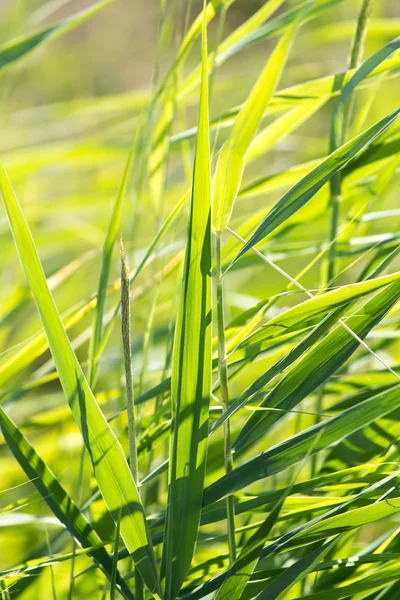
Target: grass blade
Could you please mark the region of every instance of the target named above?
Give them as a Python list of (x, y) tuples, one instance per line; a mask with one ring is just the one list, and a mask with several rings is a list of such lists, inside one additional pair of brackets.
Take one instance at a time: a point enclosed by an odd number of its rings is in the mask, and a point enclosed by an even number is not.
[(308, 300), (279, 314), (249, 336), (240, 344), (240, 347), (245, 347), (251, 344), (259, 342), (294, 327), (304, 327), (311, 319), (323, 317), (328, 312), (370, 293), (398, 280), (400, 276), (400, 273), (395, 273), (375, 279), (370, 279), (366, 281), (343, 286)]
[(103, 542), (82, 513), (60, 484), (56, 477), (39, 456), (18, 428), (7, 415), (4, 410), (0, 407), (0, 427), (8, 446), (21, 467), (37, 489), (54, 514), (65, 527), (82, 548), (87, 548), (89, 554), (110, 580), (114, 578), (114, 584), (118, 587), (125, 598), (133, 600), (133, 597), (117, 570), (113, 568), (112, 562), (106, 550), (101, 546)]
[(0, 71), (4, 70), (10, 67), (15, 63), (40, 46), (58, 38), (84, 22), (101, 10), (115, 1), (113, 0), (103, 0), (96, 3), (90, 7), (56, 23), (40, 30), (7, 43), (0, 48)]
[(257, 600), (278, 600), (294, 585), (312, 571), (316, 566), (332, 548), (336, 545), (340, 538), (339, 535), (332, 540), (319, 547), (289, 567), (279, 576), (271, 582), (257, 598)]
[(199, 131), (197, 139), (187, 243), (182, 284), (174, 342), (172, 376), (172, 395), (173, 423), (171, 433), (168, 506), (163, 552), (163, 574), (166, 580), (165, 596), (169, 600), (173, 600), (178, 593), (189, 569), (197, 539), (204, 482), (208, 429), (208, 412), (211, 389), (211, 278), (210, 183), (210, 172), (206, 22), (204, 19), (202, 52), (203, 66), (199, 120)]
[(314, 0), (306, 5), (305, 12), (301, 11), (299, 18), (282, 37), (268, 61), (249, 96), (237, 117), (228, 140), (224, 144), (219, 155), (214, 178), (212, 208), (212, 225), (213, 231), (219, 234), (223, 232), (229, 223), (235, 201), (239, 191), (245, 165), (245, 156), (258, 127), (259, 123), (274, 92), (284, 67), (298, 26), (303, 16)]
[(121, 522), (121, 536), (136, 562), (144, 581), (154, 595), (159, 594), (159, 585), (153, 550), (142, 505), (123, 451), (99, 407), (95, 398), (87, 382), (69, 341), (47, 283), (32, 236), (4, 167), (0, 164), (0, 186), (6, 211), (24, 272), (37, 304), (62, 387), (69, 403), (72, 413), (81, 432), (92, 462), (95, 475), (103, 497), (113, 519), (117, 520), (119, 508), (123, 507)]
[(336, 172), (343, 167), (360, 152), (375, 140), (396, 120), (400, 113), (400, 109), (397, 109), (361, 134), (339, 148), (317, 166), (287, 192), (271, 210), (261, 223), (248, 241), (232, 261), (231, 266), (249, 250), (294, 214), (311, 199)]

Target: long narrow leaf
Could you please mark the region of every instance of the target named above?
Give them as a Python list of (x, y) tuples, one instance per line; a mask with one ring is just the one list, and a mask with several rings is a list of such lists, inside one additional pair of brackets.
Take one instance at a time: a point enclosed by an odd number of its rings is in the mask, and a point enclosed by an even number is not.
[(96, 478), (106, 504), (113, 518), (117, 520), (119, 508), (123, 506), (120, 527), (122, 537), (128, 549), (132, 554), (142, 577), (153, 594), (160, 595), (158, 578), (153, 550), (142, 505), (122, 448), (101, 411), (87, 382), (69, 341), (47, 283), (32, 236), (4, 167), (0, 164), (0, 187), (11, 229), (25, 275), (37, 303), (38, 308), (63, 389), (76, 422), (80, 429), (92, 462)]
[(88, 553), (102, 569), (110, 580), (114, 575), (114, 582), (125, 598), (132, 600), (133, 597), (117, 570), (113, 570), (112, 562), (106, 550), (102, 546), (102, 541), (85, 517), (61, 485), (56, 477), (39, 456), (18, 428), (0, 407), (0, 427), (8, 446), (27, 476), (35, 486), (44, 500), (55, 515), (79, 544), (84, 548), (88, 548)]
[(208, 431), (208, 413), (211, 389), (211, 285), (210, 170), (206, 19), (203, 23), (203, 44), (202, 48), (203, 68), (198, 131), (188, 232), (184, 269), (174, 342), (172, 376), (172, 396), (173, 422), (171, 431), (168, 508), (163, 551), (163, 574), (165, 578), (165, 595), (168, 600), (173, 600), (177, 595), (188, 572), (197, 540), (204, 481)]
[(311, 199), (336, 172), (345, 166), (348, 162), (380, 136), (397, 118), (400, 113), (400, 109), (397, 109), (361, 134), (339, 148), (325, 159), (287, 192), (277, 203), (259, 225), (251, 237), (235, 257), (231, 264), (233, 264), (251, 248), (263, 239), (294, 214)]
[(114, 0), (102, 0), (84, 10), (45, 28), (7, 43), (0, 48), (0, 71), (9, 67), (40, 46), (53, 40), (58, 38), (84, 22), (88, 19), (107, 6), (114, 2)]

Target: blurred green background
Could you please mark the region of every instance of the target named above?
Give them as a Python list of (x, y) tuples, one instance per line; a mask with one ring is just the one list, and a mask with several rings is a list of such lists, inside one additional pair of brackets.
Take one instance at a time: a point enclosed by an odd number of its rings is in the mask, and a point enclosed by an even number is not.
[[(97, 286), (101, 253), (113, 199), (117, 193), (131, 141), (152, 83), (159, 36), (159, 3), (154, 0), (119, 0), (63, 37), (43, 47), (0, 76), (0, 151), (30, 225), (48, 278), (53, 276), (55, 301), (63, 315), (91, 299)], [(0, 378), (3, 403), (73, 495), (77, 495), (76, 481), (81, 443), (56, 380), (29, 388), (31, 383), (52, 372), (50, 354), (36, 349), (24, 368), (5, 381), (1, 380), (1, 368), (18, 355), (41, 329), (36, 309), (28, 293), (2, 207), (0, 211)], [(183, 249), (186, 223), (184, 214), (163, 243), (158, 262), (139, 277), (133, 303), (134, 363), (137, 386), (143, 391), (158, 382), (164, 366), (166, 340), (175, 316), (180, 269), (173, 261)], [(281, 89), (309, 79), (345, 71), (359, 0), (343, 0), (301, 29), (280, 85)], [(188, 166), (193, 155), (193, 137), (188, 139), (184, 163), (179, 142), (172, 145), (166, 184), (157, 207), (135, 168), (124, 214), (124, 238), (132, 265), (137, 265), (160, 224), (191, 181)], [(247, 171), (244, 185), (327, 154), (331, 106), (329, 102), (305, 124), (278, 143), (272, 151), (256, 160)], [(211, 101), (211, 117), (216, 118), (245, 99), (277, 38), (255, 44), (228, 60), (216, 73)], [(309, 262), (327, 236), (326, 192), (314, 197), (301, 224), (269, 247), (281, 266), (295, 275)], [(0, 36), (1, 44), (92, 5), (89, 1), (0, 0)], [(228, 316), (233, 316), (269, 294), (283, 291), (287, 283), (251, 259), (249, 269), (237, 269), (227, 280)], [(55, 526), (51, 522), (9, 525), (0, 514), (0, 549), (0, 569), (9, 568), (23, 559), (36, 544), (46, 543), (46, 535)], [(2, 442), (0, 450), (0, 510), (22, 499), (28, 513), (43, 517), (49, 513), (30, 485), (8, 491), (26, 480)], [(99, 398), (109, 415), (123, 405), (122, 367), (119, 331), (116, 327), (100, 363)], [(400, 33), (400, 3), (393, 0), (376, 1), (365, 51), (367, 56)], [(177, 0), (168, 2), (159, 61), (159, 82), (167, 71), (182, 38), (187, 4)], [(366, 120), (370, 125), (399, 105), (400, 83), (391, 76), (383, 84)], [(238, 201), (232, 223), (239, 224), (243, 216), (266, 210), (283, 192), (279, 189)], [(197, 89), (182, 102), (170, 134), (175, 135), (197, 123)], [(238, 0), (228, 11), (225, 34), (235, 29), (264, 3), (254, 0)], [(400, 218), (357, 225), (356, 239), (399, 231)], [(80, 359), (85, 365), (91, 313), (69, 331)], [(395, 184), (383, 198), (375, 198), (370, 210), (399, 207)], [(149, 356), (142, 353), (149, 310), (157, 293)], [(311, 290), (320, 286), (320, 264), (315, 265), (302, 282)], [(197, 43), (185, 63), (184, 74), (199, 63), (199, 47)], [(251, 367), (235, 385), (239, 391), (253, 379)], [(365, 105), (371, 92), (368, 88), (356, 94), (358, 106)], [(68, 584), (68, 567), (59, 568), (60, 588)], [(86, 499), (90, 493), (89, 465), (85, 464), (87, 475), (82, 496)], [(210, 26), (210, 48), (215, 43), (218, 21)], [(199, 11), (201, 2), (192, 2), (190, 22)], [(166, 269), (159, 285), (153, 285), (161, 266)], [(115, 255), (112, 277), (118, 279), (119, 263)], [(116, 304), (118, 293), (110, 294), (109, 309)], [(345, 218), (351, 218), (351, 205), (344, 205)], [(339, 281), (352, 281), (350, 268)], [(342, 259), (342, 268), (351, 263), (351, 257)], [(288, 255), (289, 244), (300, 251)], [(295, 301), (290, 296), (277, 306)], [(299, 4), (294, 1), (285, 3), (285, 8)], [(116, 425), (124, 429), (124, 420)]]

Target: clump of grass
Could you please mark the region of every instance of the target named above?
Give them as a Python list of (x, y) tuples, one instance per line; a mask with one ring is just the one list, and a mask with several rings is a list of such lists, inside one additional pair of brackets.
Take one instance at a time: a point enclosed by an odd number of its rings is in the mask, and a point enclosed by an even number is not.
[[(82, 598), (260, 600), (318, 598), (395, 599), (400, 594), (397, 514), (400, 510), (398, 452), (400, 395), (399, 338), (400, 317), (399, 212), (395, 191), (400, 163), (398, 88), (400, 41), (384, 7), (369, 0), (265, 1), (237, 23), (230, 15), (251, 5), (240, 0), (203, 1), (202, 7), (177, 1), (160, 3), (157, 52), (150, 90), (62, 104), (14, 115), (19, 133), (38, 136), (38, 147), (2, 151), (0, 186), (8, 227), (1, 232), (5, 272), (0, 332), (4, 347), (0, 360), (2, 450), (0, 594), (2, 598)], [(35, 51), (105, 10), (112, 0), (106, 0), (0, 47), (0, 69), (11, 72), (43, 57)], [(78, 137), (72, 141), (58, 120), (72, 117)], [(28, 286), (8, 274), (18, 269), (14, 245)], [(248, 62), (248, 74), (237, 76), (240, 59)], [(78, 193), (69, 186), (71, 169), (79, 184)], [(119, 275), (115, 246), (121, 233)], [(115, 198), (109, 212), (109, 187)]]

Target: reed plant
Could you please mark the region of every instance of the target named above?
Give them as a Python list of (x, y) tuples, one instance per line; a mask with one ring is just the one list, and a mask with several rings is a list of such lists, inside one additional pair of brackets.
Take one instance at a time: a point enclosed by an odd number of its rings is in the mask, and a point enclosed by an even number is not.
[[(4, 210), (1, 223), (0, 390), (1, 541), (0, 598), (49, 599), (281, 600), (395, 600), (400, 597), (399, 459), (400, 411), (400, 281), (399, 134), (400, 8), (385, 0), (264, 0), (255, 6), (246, 0), (160, 1), (154, 70), (148, 88), (15, 110), (7, 100), (0, 159), (0, 189)], [(96, 1), (75, 14), (66, 2), (45, 2), (36, 14), (36, 29), (0, 46), (0, 71), (4, 87), (19, 84), (14, 75), (38, 68), (48, 53), (82, 25), (96, 29), (98, 18), (112, 10), (127, 11), (129, 2)]]

